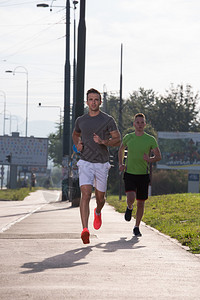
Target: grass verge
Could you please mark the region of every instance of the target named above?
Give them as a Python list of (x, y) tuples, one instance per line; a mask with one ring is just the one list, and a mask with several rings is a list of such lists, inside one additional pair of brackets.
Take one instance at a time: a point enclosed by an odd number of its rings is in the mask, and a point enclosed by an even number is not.
[[(146, 201), (145, 206), (145, 212), (142, 220), (148, 225), (173, 238), (179, 241), (183, 246), (188, 246), (191, 252), (195, 254), (200, 254), (200, 194), (186, 193), (188, 194), (176, 194), (170, 195), (152, 196)], [(107, 202), (115, 208), (119, 212), (124, 213), (126, 209), (126, 204), (125, 195), (120, 202), (118, 196), (108, 195)], [(136, 209), (136, 205), (134, 205), (133, 216), (135, 216)]]
[(16, 201), (20, 200), (22, 201), (26, 197), (32, 192), (36, 191), (37, 188), (32, 188), (31, 190), (28, 188), (22, 188), (20, 189), (10, 189), (0, 190), (0, 200), (7, 200)]

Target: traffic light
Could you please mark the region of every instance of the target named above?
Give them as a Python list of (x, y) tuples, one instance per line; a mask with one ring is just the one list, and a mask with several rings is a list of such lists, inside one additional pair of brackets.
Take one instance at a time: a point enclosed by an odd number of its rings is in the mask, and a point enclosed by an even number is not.
[(9, 163), (11, 163), (11, 154), (10, 154), (6, 156), (6, 161)]

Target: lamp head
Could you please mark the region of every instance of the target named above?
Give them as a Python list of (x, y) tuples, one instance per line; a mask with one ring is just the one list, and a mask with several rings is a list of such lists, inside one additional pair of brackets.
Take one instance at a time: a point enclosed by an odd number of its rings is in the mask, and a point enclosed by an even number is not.
[(78, 1), (73, 1), (74, 7), (76, 10), (76, 6), (78, 3)]
[(35, 6), (40, 7), (49, 7), (49, 5), (44, 3), (40, 3), (42, 4), (38, 4)]

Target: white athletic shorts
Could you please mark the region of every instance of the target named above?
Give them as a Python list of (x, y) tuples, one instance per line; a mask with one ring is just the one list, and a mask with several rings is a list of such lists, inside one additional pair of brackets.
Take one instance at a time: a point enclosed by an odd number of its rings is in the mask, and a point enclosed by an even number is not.
[(103, 163), (92, 163), (87, 161), (81, 160), (79, 160), (77, 164), (79, 173), (79, 184), (80, 186), (85, 185), (90, 185), (94, 186), (97, 190), (102, 192), (106, 192), (107, 186), (107, 179), (109, 170), (111, 166), (109, 162)]

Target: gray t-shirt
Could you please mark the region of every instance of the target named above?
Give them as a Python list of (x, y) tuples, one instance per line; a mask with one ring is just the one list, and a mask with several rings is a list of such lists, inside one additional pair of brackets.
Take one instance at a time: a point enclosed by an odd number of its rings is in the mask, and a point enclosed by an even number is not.
[(118, 130), (115, 120), (109, 115), (101, 111), (98, 115), (92, 117), (88, 114), (78, 117), (75, 123), (75, 131), (81, 134), (83, 145), (83, 149), (80, 155), (80, 159), (94, 163), (104, 163), (109, 161), (109, 154), (108, 150), (106, 146), (101, 144), (95, 143), (93, 139), (93, 133), (97, 134), (101, 139), (106, 140), (110, 138), (110, 132)]

